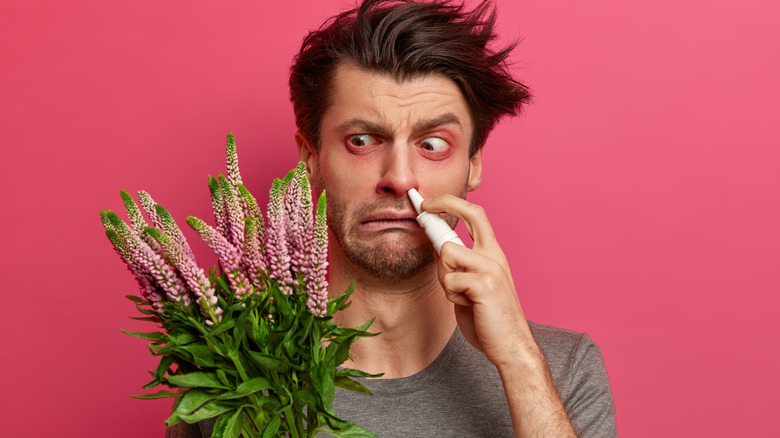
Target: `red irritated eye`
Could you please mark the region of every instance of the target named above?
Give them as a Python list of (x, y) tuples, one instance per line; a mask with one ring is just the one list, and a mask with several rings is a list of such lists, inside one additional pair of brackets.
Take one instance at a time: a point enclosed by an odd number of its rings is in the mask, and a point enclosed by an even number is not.
[(437, 137), (427, 137), (420, 142), (420, 147), (428, 151), (435, 152), (441, 152), (447, 149), (449, 145), (447, 141)]
[(359, 148), (375, 144), (378, 141), (375, 137), (369, 134), (359, 134), (355, 135), (351, 135), (347, 137), (347, 141), (350, 146)]

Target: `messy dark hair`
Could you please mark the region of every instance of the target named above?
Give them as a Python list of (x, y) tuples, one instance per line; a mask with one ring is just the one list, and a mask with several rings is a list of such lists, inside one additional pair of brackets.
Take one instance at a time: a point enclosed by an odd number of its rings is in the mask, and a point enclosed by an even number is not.
[(339, 65), (349, 62), (369, 71), (390, 75), (398, 81), (434, 74), (442, 75), (454, 81), (460, 88), (468, 105), (474, 128), (470, 149), (471, 156), (483, 146), (489, 133), (503, 115), (517, 115), (530, 98), (528, 87), (513, 78), (508, 70), (506, 59), (517, 42), (495, 52), (487, 47), (496, 37), (494, 31), (496, 12), (488, 0), (484, 0), (471, 11), (465, 10), (464, 5), (447, 0), (420, 2), (408, 0), (365, 0), (359, 7), (330, 18), (318, 30), (309, 32), (292, 64), (290, 78), (290, 91), (298, 128), (306, 140), (318, 149), (320, 142), (320, 122), (325, 111), (331, 104), (330, 96), (334, 72)]

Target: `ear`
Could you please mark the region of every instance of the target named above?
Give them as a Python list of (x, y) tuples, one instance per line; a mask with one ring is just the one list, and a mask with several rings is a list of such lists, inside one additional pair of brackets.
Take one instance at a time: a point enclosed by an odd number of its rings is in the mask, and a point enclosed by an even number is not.
[(482, 160), (482, 148), (480, 148), (470, 159), (469, 173), (467, 189), (469, 191), (474, 191), (480, 186), (481, 182)]
[(316, 167), (316, 156), (317, 152), (315, 148), (306, 140), (304, 136), (300, 131), (296, 131), (295, 138), (299, 153), (299, 160), (305, 163), (307, 167), (307, 177), (311, 180), (313, 180), (313, 172)]

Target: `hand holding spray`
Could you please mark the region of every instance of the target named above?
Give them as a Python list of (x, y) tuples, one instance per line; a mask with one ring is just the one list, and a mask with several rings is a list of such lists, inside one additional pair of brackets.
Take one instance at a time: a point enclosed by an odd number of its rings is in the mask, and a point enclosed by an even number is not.
[(465, 246), (464, 244), (454, 231), (450, 228), (446, 221), (435, 214), (421, 211), (421, 206), (423, 199), (419, 193), (414, 188), (410, 188), (407, 192), (418, 215), (416, 219), (420, 226), (424, 229), (426, 234), (433, 244), (435, 250), (439, 254), (444, 243), (449, 241), (460, 245)]

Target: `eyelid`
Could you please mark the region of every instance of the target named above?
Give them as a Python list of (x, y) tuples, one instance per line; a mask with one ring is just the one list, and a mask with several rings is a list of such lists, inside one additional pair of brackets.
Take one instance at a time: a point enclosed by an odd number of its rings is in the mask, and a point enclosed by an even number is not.
[[(447, 150), (451, 147), (451, 143), (449, 140), (437, 135), (426, 135), (419, 143), (421, 148), (427, 151), (432, 152), (442, 152)], [(426, 142), (430, 144), (435, 148), (438, 146), (440, 148), (432, 150), (421, 147)]]
[[(376, 135), (367, 133), (360, 133), (358, 134), (353, 134), (347, 135), (345, 139), (348, 144), (353, 147), (360, 148), (368, 146), (375, 144), (379, 142), (379, 140)], [(351, 139), (356, 137), (367, 137), (367, 139), (364, 139), (364, 145), (358, 145), (352, 144)]]

